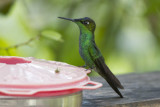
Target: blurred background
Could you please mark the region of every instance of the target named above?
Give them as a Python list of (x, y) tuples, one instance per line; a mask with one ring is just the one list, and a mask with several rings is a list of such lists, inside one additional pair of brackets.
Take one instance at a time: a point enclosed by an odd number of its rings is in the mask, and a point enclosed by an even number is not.
[[(95, 40), (104, 57), (107, 64), (114, 74), (122, 74), (134, 72), (151, 72), (160, 70), (160, 0), (0, 0), (0, 56), (15, 56), (30, 57), (34, 57), (42, 59), (59, 61), (68, 63), (74, 65), (78, 66), (85, 65), (79, 54), (79, 30), (76, 24), (63, 20), (56, 18), (59, 16), (70, 18), (78, 18), (89, 17), (96, 21), (97, 26), (95, 33)], [(94, 71), (91, 75), (97, 75)]]

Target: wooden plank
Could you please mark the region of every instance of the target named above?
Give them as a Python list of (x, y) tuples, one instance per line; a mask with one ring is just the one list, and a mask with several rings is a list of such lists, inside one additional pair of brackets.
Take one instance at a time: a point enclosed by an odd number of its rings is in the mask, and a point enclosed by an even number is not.
[(95, 77), (91, 78), (91, 80), (103, 83), (103, 87), (100, 88), (96, 90), (84, 90), (83, 93), (83, 98), (82, 107), (160, 107), (160, 72), (151, 72), (153, 73), (134, 74), (123, 75), (117, 76), (123, 85), (125, 89), (124, 90), (120, 90), (124, 96), (124, 98), (119, 98), (117, 94), (109, 87), (105, 80), (100, 77)]

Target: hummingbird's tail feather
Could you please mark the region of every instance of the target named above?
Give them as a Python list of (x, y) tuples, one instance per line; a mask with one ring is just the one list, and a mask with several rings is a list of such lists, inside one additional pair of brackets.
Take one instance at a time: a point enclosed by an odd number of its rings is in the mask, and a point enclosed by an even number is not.
[(103, 57), (100, 57), (96, 59), (95, 60), (96, 69), (97, 69), (99, 74), (106, 80), (115, 92), (116, 92), (122, 99), (123, 97), (119, 90), (117, 89), (119, 88), (124, 89), (124, 88), (121, 84), (120, 82), (116, 77), (110, 70), (105, 63)]

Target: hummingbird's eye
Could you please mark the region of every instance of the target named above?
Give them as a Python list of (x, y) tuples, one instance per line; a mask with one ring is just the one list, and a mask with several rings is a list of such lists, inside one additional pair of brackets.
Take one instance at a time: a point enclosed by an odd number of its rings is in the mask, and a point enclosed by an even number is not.
[(83, 24), (89, 25), (89, 21), (83, 21)]

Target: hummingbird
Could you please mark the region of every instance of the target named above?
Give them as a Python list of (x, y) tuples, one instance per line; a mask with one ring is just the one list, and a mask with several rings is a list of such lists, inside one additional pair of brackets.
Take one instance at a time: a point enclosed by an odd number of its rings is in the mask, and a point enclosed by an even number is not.
[(123, 89), (124, 89), (120, 82), (116, 77), (111, 71), (105, 63), (104, 57), (102, 55), (95, 42), (94, 36), (94, 32), (96, 27), (95, 21), (88, 17), (87, 17), (76, 19), (66, 18), (62, 17), (58, 17), (58, 18), (71, 21), (77, 24), (80, 30), (79, 43), (79, 51), (80, 55), (84, 61), (85, 63), (85, 67), (89, 67), (91, 69), (96, 69), (94, 70), (98, 72), (99, 76), (100, 75), (105, 79), (115, 92), (122, 98), (123, 98), (123, 96), (119, 90), (118, 88)]

